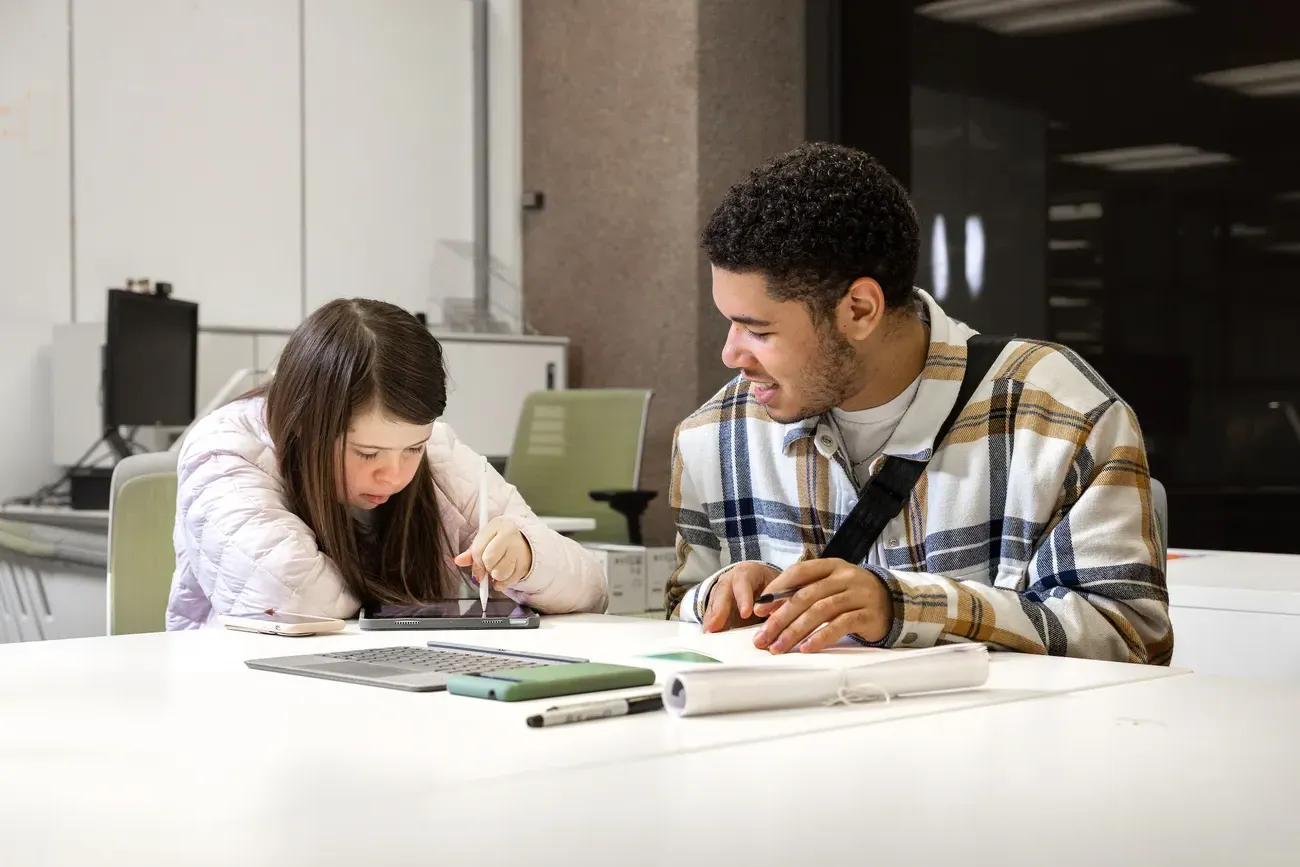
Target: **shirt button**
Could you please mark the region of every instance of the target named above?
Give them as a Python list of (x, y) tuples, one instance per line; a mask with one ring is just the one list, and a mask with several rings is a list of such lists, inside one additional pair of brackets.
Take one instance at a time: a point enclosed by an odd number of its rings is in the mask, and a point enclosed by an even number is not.
[(887, 543), (887, 547), (893, 549), (899, 547), (899, 542), (898, 538), (890, 538)]
[(819, 438), (819, 442), (822, 447), (829, 450), (834, 450), (835, 442), (829, 435), (824, 435)]
[(911, 644), (915, 642), (917, 637), (915, 632), (908, 632), (903, 638), (901, 643), (906, 644)]

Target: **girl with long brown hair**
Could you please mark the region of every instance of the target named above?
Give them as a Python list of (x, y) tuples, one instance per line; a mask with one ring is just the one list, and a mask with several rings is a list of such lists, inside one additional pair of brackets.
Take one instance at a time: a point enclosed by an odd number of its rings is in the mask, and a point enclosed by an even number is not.
[(416, 604), (458, 595), (460, 565), (507, 595), (542, 612), (604, 611), (607, 585), (599, 564), (586, 549), (546, 527), (501, 476), (489, 470), (487, 525), (478, 527), (478, 493), (483, 461), (438, 420), (446, 408), (446, 379), (440, 344), (414, 316), (384, 301), (336, 299), (313, 312), (290, 336), (270, 383), (200, 420), (188, 434), (179, 455), (177, 514), (174, 537), (177, 559), (166, 619), (168, 630), (215, 624), (217, 616), (266, 610), (349, 618), (365, 603)]

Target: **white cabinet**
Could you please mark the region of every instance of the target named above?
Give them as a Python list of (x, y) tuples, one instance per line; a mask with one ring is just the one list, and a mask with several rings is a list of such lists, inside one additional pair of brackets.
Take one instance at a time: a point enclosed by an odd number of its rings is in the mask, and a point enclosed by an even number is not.
[(0, 643), (102, 636), (106, 634), (106, 583), (105, 576), (49, 564), (37, 568), (16, 562), (2, 561), (0, 565)]
[[(201, 332), (199, 336), (196, 412), (201, 412), (218, 394), (233, 374), (240, 370), (256, 369), (256, 337), (250, 334)], [(252, 387), (251, 381), (244, 387)]]
[(448, 378), (448, 408), (443, 420), (453, 427), (461, 440), (479, 453), (492, 457), (504, 457), (509, 454), (525, 397), (534, 391), (567, 388), (567, 338), (493, 335), (437, 335), (443, 348)]
[(107, 586), (106, 575), (54, 568), (40, 573), (38, 585), (34, 576), (29, 586), (34, 595), (39, 590), (44, 596), (33, 599), (37, 613), (45, 618), (42, 628), (42, 637), (46, 640), (68, 638), (102, 636), (107, 634)]
[[(525, 397), (535, 391), (567, 388), (567, 337), (461, 334), (438, 334), (448, 375), (448, 408), (443, 420), (453, 427), (462, 441), (478, 452), (495, 458), (508, 456)], [(98, 322), (56, 327), (55, 331), (51, 403), (55, 465), (72, 466), (102, 434), (102, 405), (100, 397), (101, 353), (105, 327)], [(200, 329), (196, 402), (199, 412), (214, 399), (235, 373), (244, 369), (263, 371), (272, 369), (289, 336), (282, 332)], [(139, 439), (155, 448), (164, 448), (167, 441), (149, 437), (149, 431), (140, 432)], [(255, 385), (256, 378), (243, 379), (230, 398)]]

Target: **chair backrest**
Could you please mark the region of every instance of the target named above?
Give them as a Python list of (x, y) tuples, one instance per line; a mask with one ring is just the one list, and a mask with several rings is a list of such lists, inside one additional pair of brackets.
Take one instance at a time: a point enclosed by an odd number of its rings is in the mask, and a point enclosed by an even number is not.
[(596, 521), (596, 531), (573, 535), (584, 541), (624, 543), (628, 540), (627, 519), (604, 503), (593, 501), (588, 494), (597, 490), (634, 490), (638, 487), (651, 392), (643, 389), (574, 389), (537, 392), (526, 397), (506, 470), (506, 479), (517, 489), (536, 514), (567, 517), (590, 517)]
[(1153, 510), (1157, 518), (1161, 544), (1161, 557), (1166, 556), (1168, 551), (1168, 506), (1167, 493), (1162, 483), (1152, 477), (1150, 482)]
[(112, 477), (109, 517), (108, 580), (108, 635), (164, 631), (165, 613), (175, 562), (172, 534), (175, 520), (177, 489), (177, 452), (167, 451), (127, 457), (117, 464)]

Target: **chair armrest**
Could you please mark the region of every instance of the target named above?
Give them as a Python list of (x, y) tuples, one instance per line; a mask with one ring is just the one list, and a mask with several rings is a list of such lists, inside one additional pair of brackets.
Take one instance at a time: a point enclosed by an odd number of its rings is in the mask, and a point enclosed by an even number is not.
[(641, 518), (649, 504), (657, 495), (657, 491), (633, 490), (601, 490), (588, 493), (593, 501), (608, 503), (613, 510), (625, 516), (628, 526), (629, 545), (642, 545)]

